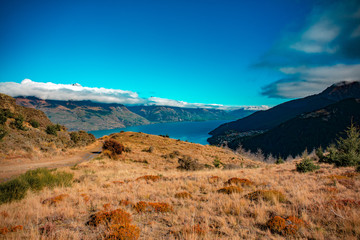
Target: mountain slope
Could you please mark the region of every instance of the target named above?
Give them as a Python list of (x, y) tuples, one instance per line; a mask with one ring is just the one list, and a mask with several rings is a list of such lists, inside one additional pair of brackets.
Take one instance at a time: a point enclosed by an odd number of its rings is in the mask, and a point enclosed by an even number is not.
[(198, 108), (186, 108), (163, 106), (132, 106), (127, 109), (143, 117), (152, 122), (168, 122), (191, 121), (195, 121), (218, 120), (230, 120), (235, 118), (233, 115), (223, 110), (212, 109)]
[(124, 105), (118, 104), (113, 104), (97, 103), (89, 101), (68, 101), (48, 100), (44, 100), (33, 97), (17, 97), (16, 102), (20, 105), (33, 108), (38, 109), (46, 113), (46, 114), (52, 121), (66, 126), (71, 130), (98, 130), (105, 129), (122, 128), (128, 126), (149, 124), (150, 122), (144, 118), (128, 110)]
[(262, 134), (247, 138), (239, 138), (230, 142), (229, 147), (235, 150), (241, 144), (243, 148), (255, 152), (260, 148), (265, 155), (271, 154), (275, 156), (281, 156), (285, 158), (289, 155), (295, 156), (303, 152), (306, 148), (310, 151), (321, 146), (324, 148), (335, 141), (335, 140), (352, 122), (356, 124), (360, 123), (360, 99), (346, 99), (321, 109), (297, 116)]
[(299, 99), (294, 100), (283, 103), (265, 111), (259, 111), (247, 117), (228, 123), (222, 125), (210, 132), (213, 137), (208, 141), (214, 144), (218, 143), (217, 136), (223, 135), (229, 132), (246, 132), (256, 130), (268, 130), (300, 114), (313, 111), (319, 109), (346, 98), (360, 98), (360, 82), (341, 82), (331, 86), (322, 92), (318, 94)]

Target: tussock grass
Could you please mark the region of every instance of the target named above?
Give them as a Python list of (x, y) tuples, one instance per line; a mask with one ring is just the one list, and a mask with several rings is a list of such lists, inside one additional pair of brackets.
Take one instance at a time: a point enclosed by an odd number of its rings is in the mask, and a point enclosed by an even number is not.
[[(105, 158), (98, 160), (79, 164), (79, 170), (73, 171), (75, 179), (83, 179), (69, 188), (57, 187), (44, 189), (40, 191), (30, 191), (23, 200), (0, 205), (0, 228), (10, 228), (22, 224), (23, 230), (6, 233), (5, 237), (19, 239), (88, 239), (121, 238), (124, 229), (140, 239), (287, 239), (291, 238), (304, 239), (358, 239), (360, 235), (359, 177), (354, 172), (354, 167), (335, 168), (331, 165), (321, 163), (321, 172), (297, 173), (296, 168), (296, 161), (279, 164), (265, 164), (253, 162), (224, 149), (188, 143), (161, 137), (134, 133), (123, 133), (113, 137), (133, 150), (125, 154), (123, 161), (115, 161)], [(211, 164), (216, 156), (225, 164), (243, 164), (244, 168), (227, 170), (217, 168), (197, 171), (177, 171), (177, 158), (188, 154), (203, 164)], [(95, 226), (85, 224), (96, 213), (110, 213), (118, 209), (122, 210), (124, 216), (131, 216), (129, 228), (108, 218)], [(257, 183), (249, 187), (243, 187), (241, 193), (221, 194), (216, 191), (224, 186), (224, 181), (235, 177), (251, 180)], [(354, 186), (350, 188), (338, 182), (345, 179), (333, 180), (328, 175), (348, 176)], [(69, 194), (63, 200), (53, 204), (41, 204), (44, 199), (53, 198), (62, 194)], [(145, 175), (162, 176), (158, 181), (137, 181), (136, 179)], [(151, 153), (141, 151), (150, 143), (156, 150)], [(181, 153), (173, 158), (163, 156), (174, 151)], [(191, 194), (190, 198), (175, 197), (185, 192)], [(249, 194), (257, 195), (256, 200), (248, 198)], [(145, 165), (139, 161), (146, 160), (150, 163)], [(265, 193), (271, 193), (268, 201)], [(283, 202), (279, 193), (287, 199)], [(278, 223), (272, 221), (278, 215)], [(260, 166), (254, 169), (246, 166)], [(120, 184), (112, 183), (119, 180)], [(172, 209), (166, 211), (160, 209)]]
[(58, 186), (63, 186), (67, 187), (72, 185), (73, 174), (61, 171), (59, 172), (52, 171), (44, 168), (34, 170), (30, 170), (16, 178), (6, 182), (0, 184), (0, 204), (17, 200), (23, 199), (26, 195), (28, 189), (35, 191), (40, 191), (46, 187), (51, 188)]

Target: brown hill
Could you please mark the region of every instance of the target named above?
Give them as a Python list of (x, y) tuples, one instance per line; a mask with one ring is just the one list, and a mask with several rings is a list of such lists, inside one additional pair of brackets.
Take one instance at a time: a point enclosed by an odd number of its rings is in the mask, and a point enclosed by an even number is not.
[(84, 146), (95, 141), (95, 139), (93, 135), (82, 131), (69, 133), (65, 127), (58, 125), (54, 125), (42, 111), (17, 105), (15, 99), (4, 94), (0, 94), (0, 134), (1, 138), (0, 143), (0, 160), (13, 157), (13, 156), (26, 155), (37, 153), (52, 153), (64, 151), (69, 148)]

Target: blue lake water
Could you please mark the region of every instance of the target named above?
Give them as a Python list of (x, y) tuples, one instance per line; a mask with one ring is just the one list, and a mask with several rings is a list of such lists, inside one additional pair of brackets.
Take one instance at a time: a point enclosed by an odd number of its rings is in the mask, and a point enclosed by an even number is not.
[(208, 144), (207, 139), (211, 136), (207, 133), (220, 125), (230, 121), (224, 120), (212, 120), (214, 121), (192, 122), (186, 122), (164, 123), (154, 124), (138, 126), (135, 126), (124, 128), (105, 130), (89, 131), (89, 133), (92, 133), (97, 139), (105, 135), (109, 135), (113, 133), (117, 133), (121, 131), (141, 132), (149, 134), (158, 135), (169, 135), (170, 138), (179, 139), (185, 141), (202, 144), (204, 145)]

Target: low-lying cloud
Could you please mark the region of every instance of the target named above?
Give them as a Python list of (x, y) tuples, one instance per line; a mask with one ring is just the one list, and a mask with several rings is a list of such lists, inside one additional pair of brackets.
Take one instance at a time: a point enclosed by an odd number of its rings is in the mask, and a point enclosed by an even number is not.
[(190, 108), (202, 108), (215, 109), (230, 110), (234, 109), (261, 110), (268, 109), (268, 106), (229, 106), (218, 104), (189, 103), (187, 102), (168, 99), (155, 97), (145, 98), (140, 97), (136, 92), (120, 90), (118, 89), (111, 89), (91, 87), (84, 87), (78, 84), (57, 84), (49, 82), (45, 83), (33, 81), (29, 79), (24, 79), (21, 83), (7, 82), (0, 83), (0, 92), (1, 92), (14, 97), (23, 96), (33, 96), (41, 99), (62, 100), (77, 100), (75, 101), (87, 100), (104, 103), (117, 103), (127, 105), (147, 105), (168, 106)]
[(256, 67), (275, 69), (284, 75), (284, 77), (262, 88), (262, 94), (272, 98), (293, 98), (302, 97), (319, 92), (334, 83), (342, 81), (360, 81), (360, 0), (345, 0), (343, 1), (334, 1), (326, 3), (326, 5), (317, 5), (307, 19), (306, 23), (300, 32), (295, 34), (288, 33), (266, 54), (261, 59), (255, 66)]

